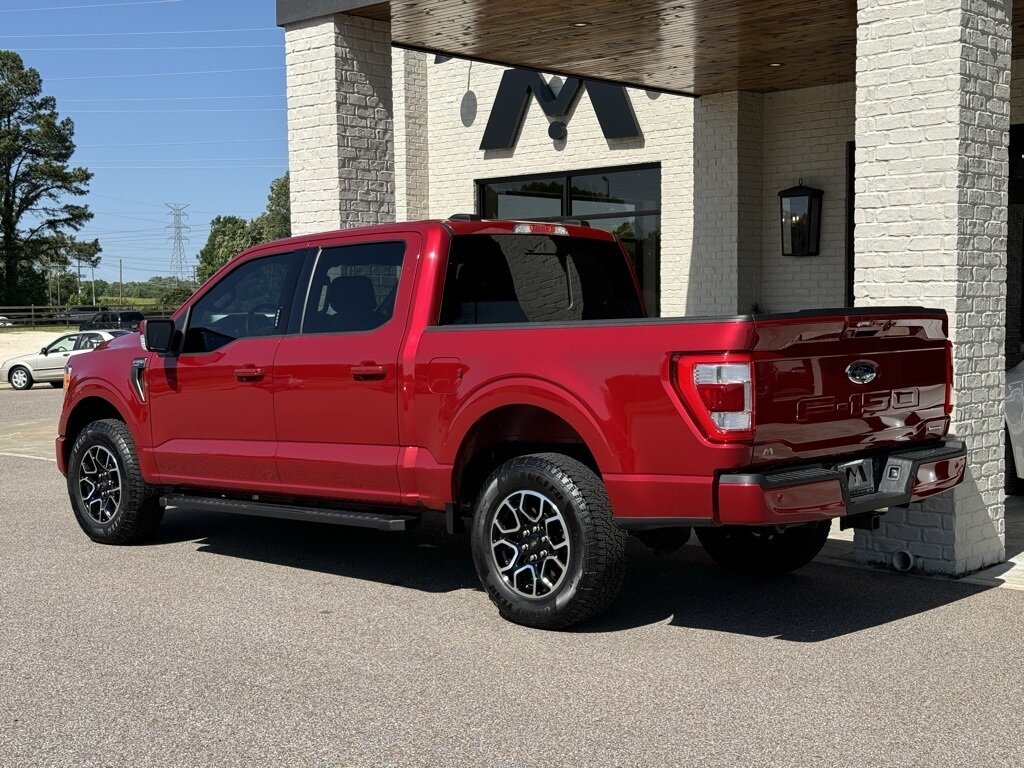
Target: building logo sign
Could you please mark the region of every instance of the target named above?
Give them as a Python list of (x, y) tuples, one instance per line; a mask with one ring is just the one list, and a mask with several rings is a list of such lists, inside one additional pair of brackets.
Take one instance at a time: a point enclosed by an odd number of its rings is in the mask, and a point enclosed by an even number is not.
[(628, 92), (624, 86), (591, 80), (567, 78), (557, 96), (542, 75), (536, 72), (518, 69), (504, 71), (480, 146), (480, 150), (498, 150), (515, 148), (531, 98), (536, 99), (545, 115), (552, 119), (548, 132), (552, 140), (566, 139), (569, 118), (583, 90), (588, 93), (602, 131), (607, 140), (636, 139), (643, 137), (637, 121)]

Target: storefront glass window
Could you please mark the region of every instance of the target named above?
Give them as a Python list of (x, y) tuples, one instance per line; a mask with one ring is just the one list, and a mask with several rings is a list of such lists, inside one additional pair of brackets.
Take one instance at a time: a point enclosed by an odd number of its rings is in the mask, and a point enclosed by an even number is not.
[(633, 261), (649, 313), (653, 317), (660, 315), (660, 165), (588, 170), (580, 173), (543, 175), (483, 181), (478, 182), (478, 211), (486, 218), (525, 219), (556, 221), (566, 218), (584, 219), (593, 227), (617, 234)]

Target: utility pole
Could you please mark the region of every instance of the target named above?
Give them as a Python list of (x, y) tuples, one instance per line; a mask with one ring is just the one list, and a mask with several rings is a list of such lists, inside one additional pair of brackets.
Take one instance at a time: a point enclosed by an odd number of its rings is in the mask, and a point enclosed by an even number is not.
[(91, 284), (92, 304), (95, 305), (96, 303), (95, 278), (95, 267), (91, 264)]
[(166, 228), (171, 232), (170, 237), (172, 244), (172, 253), (170, 271), (170, 276), (182, 282), (188, 282), (188, 269), (185, 254), (185, 245), (188, 241), (187, 233), (191, 230), (187, 223), (188, 217), (185, 211), (189, 204), (164, 204), (169, 208), (171, 223)]
[(119, 306), (123, 306), (123, 259), (119, 259)]

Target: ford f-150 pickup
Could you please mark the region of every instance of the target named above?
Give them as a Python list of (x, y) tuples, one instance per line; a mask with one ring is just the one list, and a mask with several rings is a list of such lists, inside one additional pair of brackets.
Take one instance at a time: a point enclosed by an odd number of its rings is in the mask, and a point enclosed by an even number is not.
[(580, 224), (484, 221), (466, 215), (449, 220), (379, 226), (294, 238), (258, 246), (230, 260), (169, 320), (149, 320), (140, 333), (120, 338), (69, 362), (56, 451), (77, 520), (92, 540), (112, 544), (132, 543), (154, 532), (166, 507), (259, 515), (402, 531), (430, 512), (444, 513), (452, 533), (468, 521), (473, 560), (483, 586), (504, 617), (526, 625), (558, 629), (592, 617), (613, 602), (622, 582), (629, 533), (665, 550), (684, 543), (693, 530), (710, 556), (729, 568), (777, 574), (805, 565), (822, 549), (833, 518), (846, 527), (873, 528), (883, 510), (948, 490), (963, 481), (965, 445), (949, 435), (952, 371), (945, 313), (911, 306), (726, 317), (648, 318), (630, 259), (614, 236)]

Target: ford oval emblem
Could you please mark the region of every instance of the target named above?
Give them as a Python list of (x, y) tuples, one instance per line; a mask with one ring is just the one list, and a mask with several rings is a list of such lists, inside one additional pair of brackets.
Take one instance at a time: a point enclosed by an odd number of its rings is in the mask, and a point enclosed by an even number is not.
[(850, 381), (856, 384), (865, 385), (873, 381), (877, 375), (877, 367), (874, 363), (863, 360), (859, 360), (850, 364), (845, 371)]

